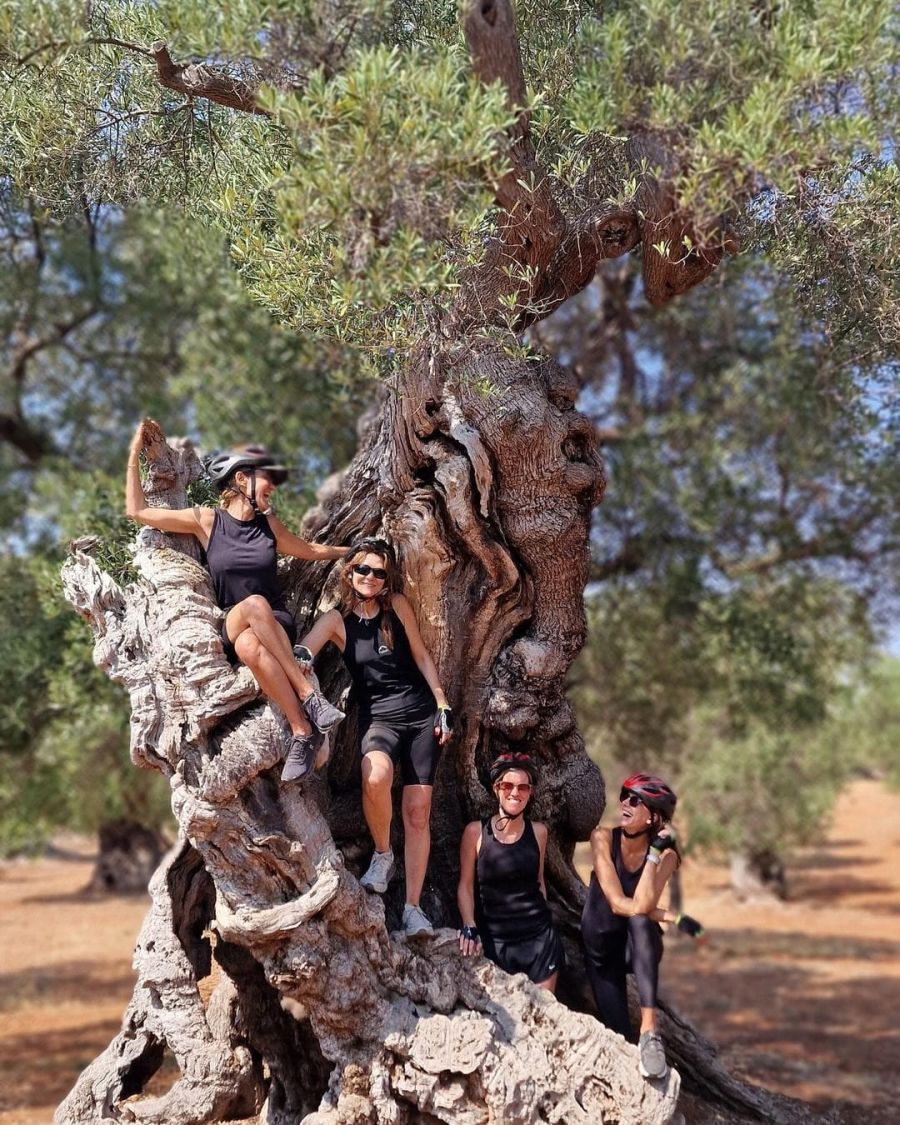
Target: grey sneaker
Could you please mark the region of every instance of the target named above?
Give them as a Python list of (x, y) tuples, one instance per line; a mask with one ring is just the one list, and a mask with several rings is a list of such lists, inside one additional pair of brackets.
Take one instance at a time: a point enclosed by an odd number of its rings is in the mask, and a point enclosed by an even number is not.
[(365, 890), (383, 895), (395, 871), (394, 855), (391, 849), (386, 852), (374, 852), (369, 867), (360, 880), (360, 884)]
[(667, 1064), (661, 1037), (657, 1032), (651, 1031), (641, 1033), (639, 1042), (640, 1064), (640, 1071), (643, 1077), (654, 1079), (660, 1079), (665, 1077), (669, 1069)]
[(302, 736), (296, 735), (292, 737), (281, 775), (281, 781), (286, 782), (301, 780), (312, 770), (315, 761), (317, 749), (313, 734)]
[(304, 702), (303, 706), (308, 716), (318, 730), (324, 733), (328, 733), (341, 721), (346, 717), (344, 712), (335, 707), (318, 691), (314, 691)]
[(426, 915), (417, 905), (405, 904), (402, 916), (402, 930), (409, 936), (431, 936), (434, 932), (433, 927)]

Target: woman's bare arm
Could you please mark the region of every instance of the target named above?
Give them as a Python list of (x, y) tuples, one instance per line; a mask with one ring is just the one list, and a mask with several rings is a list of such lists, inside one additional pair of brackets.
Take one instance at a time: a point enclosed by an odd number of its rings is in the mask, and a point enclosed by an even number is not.
[(539, 871), (538, 880), (540, 889), (545, 899), (547, 898), (544, 870), (545, 864), (546, 849), (549, 835), (547, 826), (542, 822), (533, 822), (532, 826), (534, 830), (539, 849), (540, 860), (539, 861)]
[(346, 643), (346, 635), (342, 617), (337, 608), (328, 611), (318, 618), (300, 643), (307, 646), (315, 657), (327, 643), (333, 642), (342, 653)]
[(287, 529), (277, 516), (270, 514), (267, 518), (276, 539), (276, 548), (279, 553), (309, 561), (321, 561), (338, 559), (344, 557), (349, 551), (350, 547), (340, 547), (308, 542)]
[[(481, 829), (481, 822), (475, 821), (468, 823), (462, 835), (460, 847), (460, 876), (457, 894), (457, 901), (463, 927), (475, 927), (475, 875)], [(481, 945), (481, 941), (466, 937), (461, 933), (459, 939), (460, 950), (466, 957), (477, 953)]]
[(214, 514), (211, 509), (199, 507), (180, 509), (155, 508), (147, 506), (141, 482), (139, 461), (142, 450), (159, 427), (154, 421), (145, 418), (138, 424), (129, 449), (126, 474), (125, 507), (127, 516), (144, 525), (168, 532), (194, 535), (206, 547), (212, 526)]

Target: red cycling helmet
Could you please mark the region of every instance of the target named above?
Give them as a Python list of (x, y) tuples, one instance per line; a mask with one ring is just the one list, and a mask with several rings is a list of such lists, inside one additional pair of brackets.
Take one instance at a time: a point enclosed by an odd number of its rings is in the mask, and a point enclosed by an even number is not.
[(644, 773), (636, 773), (625, 780), (622, 785), (620, 799), (627, 793), (633, 793), (638, 796), (648, 809), (659, 813), (665, 820), (670, 821), (673, 817), (677, 801), (677, 796), (668, 784), (658, 777)]

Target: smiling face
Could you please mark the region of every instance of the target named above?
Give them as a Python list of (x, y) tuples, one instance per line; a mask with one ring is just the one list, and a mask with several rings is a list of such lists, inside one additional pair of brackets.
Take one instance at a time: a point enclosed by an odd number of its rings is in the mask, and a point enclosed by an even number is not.
[[(255, 495), (258, 508), (264, 512), (268, 511), (271, 498), (277, 487), (269, 473), (264, 469), (256, 469), (255, 474), (256, 491)], [(251, 484), (251, 474), (239, 469), (234, 476), (234, 483), (246, 498), (252, 495)]]
[(621, 827), (630, 834), (638, 833), (650, 827), (653, 818), (651, 812), (636, 795), (627, 791), (623, 791), (620, 801), (620, 819)]
[(387, 578), (388, 562), (385, 557), (373, 552), (368, 552), (362, 555), (354, 557), (351, 566), (351, 580), (352, 588), (359, 598), (368, 599), (376, 597), (384, 590)]
[(498, 800), (501, 813), (514, 816), (523, 811), (527, 805), (532, 793), (531, 779), (527, 771), (516, 769), (509, 769), (494, 782), (493, 788)]

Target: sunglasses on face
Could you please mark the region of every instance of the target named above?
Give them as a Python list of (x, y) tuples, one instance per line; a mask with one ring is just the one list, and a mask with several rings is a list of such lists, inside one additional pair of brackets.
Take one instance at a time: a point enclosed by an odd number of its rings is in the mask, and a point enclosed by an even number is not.
[(620, 792), (619, 802), (628, 805), (633, 808), (637, 807), (643, 804), (642, 800), (637, 794), (633, 793), (628, 790), (623, 788)]
[(508, 796), (514, 792), (520, 792), (527, 793), (531, 791), (532, 787), (530, 783), (522, 783), (498, 782), (497, 787), (498, 791)]
[(386, 580), (387, 576), (387, 571), (381, 568), (371, 567), (365, 564), (357, 564), (352, 567), (353, 573), (363, 577), (371, 575), (375, 578), (382, 581)]

